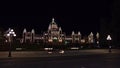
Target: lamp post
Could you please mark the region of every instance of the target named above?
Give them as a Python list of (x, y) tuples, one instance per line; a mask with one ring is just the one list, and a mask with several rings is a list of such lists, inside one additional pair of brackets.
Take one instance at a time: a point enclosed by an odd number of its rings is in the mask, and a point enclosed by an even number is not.
[(111, 44), (110, 43), (112, 39), (110, 35), (108, 35), (106, 39), (107, 39), (109, 48), (109, 52), (113, 52), (111, 50)]
[(97, 47), (100, 48), (99, 43), (99, 33), (97, 31), (96, 38), (97, 41), (95, 42), (97, 43)]
[(11, 57), (11, 43), (13, 39), (12, 38), (16, 36), (16, 35), (13, 29), (10, 29), (7, 34), (9, 45), (9, 52), (8, 57)]

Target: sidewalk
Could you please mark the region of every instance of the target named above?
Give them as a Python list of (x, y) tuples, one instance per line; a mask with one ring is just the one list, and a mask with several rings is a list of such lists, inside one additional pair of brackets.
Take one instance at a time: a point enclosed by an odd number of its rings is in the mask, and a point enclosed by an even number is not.
[[(29, 58), (36, 57), (49, 57), (62, 56), (72, 56), (83, 55), (87, 55), (100, 54), (108, 54), (108, 52), (109, 54), (108, 49), (92, 49), (90, 50), (68, 50), (63, 52), (65, 53), (62, 54), (58, 52), (60, 51), (54, 51), (50, 54), (49, 55), (48, 51), (12, 51), (12, 58), (24, 58), (31, 57)], [(0, 58), (9, 58), (8, 55), (8, 51), (1, 51), (0, 54)], [(116, 54), (114, 53), (119, 54), (120, 54), (120, 50), (116, 49), (112, 49), (112, 53), (110, 54)]]

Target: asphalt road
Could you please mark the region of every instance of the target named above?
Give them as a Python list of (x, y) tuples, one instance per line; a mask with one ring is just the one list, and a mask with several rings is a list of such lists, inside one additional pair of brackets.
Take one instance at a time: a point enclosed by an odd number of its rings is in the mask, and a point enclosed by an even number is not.
[[(62, 53), (58, 53), (61, 51), (12, 51), (12, 55), (11, 53), (12, 57), (13, 58), (19, 58), (32, 57), (49, 57), (62, 56), (73, 56), (82, 55), (86, 55), (99, 54), (105, 54), (109, 53), (108, 50), (109, 49), (92, 49), (88, 50), (65, 50), (64, 53), (60, 54)], [(4, 58), (8, 58), (8, 51), (0, 51), (0, 59)], [(115, 53), (120, 54), (120, 50), (118, 49), (112, 49), (112, 53)], [(51, 52), (53, 53), (48, 53)]]
[(97, 54), (85, 55), (69, 56), (65, 56), (49, 57), (38, 57), (34, 58), (36, 57), (16, 58), (4, 58), (0, 59), (0, 68), (120, 68), (120, 54), (118, 53), (106, 53), (102, 54)]

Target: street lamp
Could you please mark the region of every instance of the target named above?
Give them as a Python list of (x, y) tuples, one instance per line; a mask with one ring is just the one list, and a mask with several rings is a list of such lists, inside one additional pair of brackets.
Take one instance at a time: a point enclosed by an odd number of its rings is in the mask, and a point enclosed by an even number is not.
[(9, 52), (8, 57), (11, 57), (11, 43), (13, 39), (12, 38), (16, 36), (16, 35), (13, 29), (10, 29), (7, 34), (9, 45)]
[(108, 35), (106, 39), (107, 39), (109, 47), (109, 52), (113, 52), (111, 50), (111, 46), (110, 42), (112, 39), (110, 35)]
[(99, 43), (99, 33), (97, 31), (96, 38), (97, 41), (96, 41), (98, 48), (100, 48)]

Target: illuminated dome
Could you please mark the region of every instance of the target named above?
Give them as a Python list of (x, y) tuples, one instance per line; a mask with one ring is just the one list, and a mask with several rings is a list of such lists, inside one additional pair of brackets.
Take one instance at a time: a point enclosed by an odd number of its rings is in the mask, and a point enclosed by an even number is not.
[(49, 30), (54, 29), (58, 29), (58, 27), (54, 20), (54, 18), (53, 18), (51, 23), (50, 23), (48, 28)]

